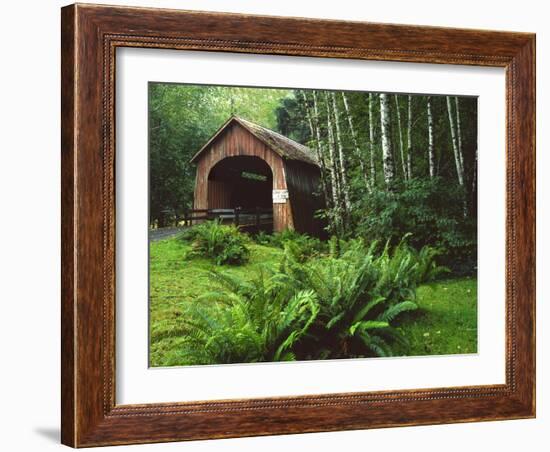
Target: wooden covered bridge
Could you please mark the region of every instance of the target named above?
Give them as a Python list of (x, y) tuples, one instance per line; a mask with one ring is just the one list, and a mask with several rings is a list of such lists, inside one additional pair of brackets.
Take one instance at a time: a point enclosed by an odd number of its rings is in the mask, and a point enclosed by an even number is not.
[(322, 221), (314, 217), (315, 211), (323, 207), (324, 203), (319, 189), (320, 171), (315, 154), (311, 149), (275, 132), (233, 115), (208, 141), (195, 155), (190, 161), (197, 164), (194, 198), (194, 212), (207, 212), (210, 217), (214, 213), (226, 218), (231, 217), (231, 212), (239, 212), (250, 215), (257, 220), (261, 218), (268, 218), (270, 223), (268, 228), (277, 231), (288, 229), (316, 236), (322, 235)]

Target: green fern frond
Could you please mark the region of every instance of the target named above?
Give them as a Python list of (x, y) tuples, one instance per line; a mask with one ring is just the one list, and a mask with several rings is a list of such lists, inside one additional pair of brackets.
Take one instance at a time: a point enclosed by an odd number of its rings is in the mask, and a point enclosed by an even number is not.
[(381, 321), (389, 322), (393, 321), (398, 315), (406, 311), (410, 311), (415, 310), (419, 307), (417, 304), (411, 301), (405, 301), (396, 304), (390, 307), (381, 314), (377, 319)]
[(385, 321), (378, 321), (371, 320), (365, 321), (358, 322), (354, 324), (349, 328), (349, 332), (352, 336), (356, 334), (356, 332), (359, 334), (364, 334), (366, 331), (374, 329), (381, 329), (389, 327), (389, 323)]

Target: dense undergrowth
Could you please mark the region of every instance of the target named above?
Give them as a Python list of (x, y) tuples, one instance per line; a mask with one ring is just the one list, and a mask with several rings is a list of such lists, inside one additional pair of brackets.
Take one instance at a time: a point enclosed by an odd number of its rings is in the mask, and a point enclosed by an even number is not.
[[(186, 365), (345, 358), (400, 355), (407, 354), (410, 344), (409, 338), (399, 326), (399, 318), (418, 309), (417, 288), (443, 274), (446, 269), (436, 264), (437, 250), (426, 246), (417, 251), (407, 243), (407, 236), (394, 246), (375, 242), (368, 244), (358, 239), (323, 242), (310, 237), (287, 231), (274, 235), (260, 234), (252, 240), (236, 228), (215, 223), (204, 223), (191, 229), (177, 239), (164, 241), (180, 247), (180, 255), (169, 264), (183, 271), (193, 269), (196, 278), (200, 278), (202, 290), (193, 297), (172, 303), (175, 320), (169, 325), (151, 324), (152, 365)], [(154, 306), (166, 303), (162, 290), (152, 290), (152, 321), (155, 322)], [(157, 254), (152, 252), (152, 272), (154, 272)], [(168, 337), (170, 345), (160, 345)], [(229, 252), (234, 246), (236, 258)]]

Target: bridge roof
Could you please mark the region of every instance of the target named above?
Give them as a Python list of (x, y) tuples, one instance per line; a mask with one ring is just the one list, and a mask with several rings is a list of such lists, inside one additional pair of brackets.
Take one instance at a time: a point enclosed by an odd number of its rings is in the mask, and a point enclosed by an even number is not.
[(226, 129), (232, 124), (237, 123), (258, 139), (264, 143), (277, 154), (286, 159), (302, 161), (316, 166), (320, 166), (313, 150), (283, 135), (237, 116), (232, 116), (229, 120), (224, 123), (220, 128), (192, 158), (191, 162), (195, 162), (198, 158), (216, 139)]

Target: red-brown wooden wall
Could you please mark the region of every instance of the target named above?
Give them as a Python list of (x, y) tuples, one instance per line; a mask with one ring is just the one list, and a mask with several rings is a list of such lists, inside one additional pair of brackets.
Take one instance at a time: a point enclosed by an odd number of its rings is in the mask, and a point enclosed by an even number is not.
[[(213, 183), (209, 188), (208, 174), (215, 164), (227, 157), (244, 156), (255, 156), (264, 160), (270, 166), (273, 176), (273, 189), (287, 189), (284, 167), (282, 158), (261, 141), (237, 123), (234, 123), (227, 127), (209, 146), (199, 157), (197, 164), (194, 201), (194, 209), (203, 209), (220, 207), (220, 199), (223, 198), (219, 184), (216, 188)], [(274, 231), (280, 231), (287, 229), (294, 229), (290, 202), (283, 204), (273, 204)], [(215, 205), (208, 206), (209, 189), (218, 193), (210, 197)]]
[[(262, 141), (236, 122), (231, 124), (217, 136), (199, 156), (196, 161), (197, 165), (194, 200), (194, 209), (201, 209), (227, 207), (231, 191), (223, 181), (208, 180), (209, 173), (217, 163), (228, 157), (245, 156), (259, 157), (265, 161), (271, 169), (273, 178), (273, 189), (284, 189), (289, 190), (289, 198), (286, 203), (273, 204), (274, 231), (281, 231), (285, 229), (296, 229), (300, 232), (306, 232), (317, 236), (322, 227), (313, 218), (314, 211), (321, 206), (320, 200), (313, 195), (319, 180), (319, 169), (313, 165), (298, 161), (285, 160)], [(294, 218), (293, 212), (299, 217)]]

